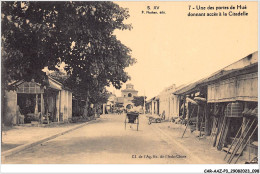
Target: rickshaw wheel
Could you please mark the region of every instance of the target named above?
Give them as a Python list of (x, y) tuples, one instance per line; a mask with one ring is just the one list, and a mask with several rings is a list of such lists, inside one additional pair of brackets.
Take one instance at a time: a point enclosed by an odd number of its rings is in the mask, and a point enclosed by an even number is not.
[(139, 118), (137, 116), (137, 132), (138, 130), (139, 122)]
[(126, 122), (127, 118), (125, 118), (125, 131), (126, 129)]

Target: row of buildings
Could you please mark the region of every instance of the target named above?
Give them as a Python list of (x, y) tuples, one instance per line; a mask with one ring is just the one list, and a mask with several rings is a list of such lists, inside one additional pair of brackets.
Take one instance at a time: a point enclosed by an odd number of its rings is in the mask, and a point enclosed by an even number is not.
[(248, 143), (246, 149), (251, 149), (251, 152), (257, 156), (258, 142), (258, 90), (258, 52), (255, 52), (214, 73), (207, 77), (190, 84), (177, 87), (173, 85), (164, 89), (159, 95), (152, 98), (146, 102), (146, 112), (150, 114), (164, 115), (166, 119), (181, 120), (180, 123), (185, 123), (194, 131), (200, 135), (211, 137), (213, 145), (220, 150), (234, 151), (234, 153), (239, 153), (234, 149), (230, 148), (231, 144), (240, 143), (236, 141), (246, 140), (241, 144), (244, 144), (247, 139)]
[(138, 91), (134, 89), (134, 85), (130, 84), (126, 84), (126, 88), (121, 91), (121, 96), (117, 97), (113, 94), (111, 94), (106, 104), (93, 106), (93, 104), (90, 104), (91, 108), (86, 108), (86, 100), (75, 94), (68, 88), (64, 86), (62, 82), (58, 80), (49, 74), (46, 81), (44, 85), (37, 83), (33, 80), (31, 82), (21, 81), (11, 84), (15, 90), (8, 91), (4, 91), (2, 106), (3, 123), (6, 125), (14, 125), (34, 122), (38, 123), (42, 123), (47, 122), (47, 123), (54, 122), (60, 123), (61, 122), (67, 122), (71, 121), (74, 116), (78, 117), (82, 116), (88, 119), (92, 119), (92, 117), (87, 117), (92, 114), (88, 112), (93, 108), (93, 111), (98, 110), (99, 113), (108, 113), (112, 112), (117, 108), (130, 109), (134, 107), (134, 103), (132, 101), (136, 95), (138, 97)]
[(86, 100), (76, 96), (70, 89), (64, 86), (61, 82), (54, 78), (49, 74), (46, 81), (44, 85), (37, 83), (33, 80), (31, 82), (21, 81), (11, 84), (15, 90), (3, 91), (2, 109), (3, 121), (4, 125), (14, 125), (34, 122), (41, 123), (48, 122), (46, 123), (55, 122), (59, 123), (62, 122), (68, 122), (72, 120), (72, 116), (83, 116), (87, 117), (88, 115), (86, 112), (90, 109), (86, 109)]

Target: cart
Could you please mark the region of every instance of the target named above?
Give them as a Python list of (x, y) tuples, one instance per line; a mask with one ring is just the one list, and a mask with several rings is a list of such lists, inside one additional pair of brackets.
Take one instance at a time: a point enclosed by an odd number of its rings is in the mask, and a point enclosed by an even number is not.
[(156, 115), (156, 116), (149, 115), (148, 117), (147, 115), (148, 119), (148, 124), (150, 125), (152, 123), (161, 123), (162, 119), (161, 117)]
[(126, 130), (126, 126), (127, 122), (129, 124), (136, 124), (137, 126), (137, 130), (138, 132), (139, 120), (139, 113), (137, 112), (129, 112), (126, 114), (125, 123), (125, 128)]

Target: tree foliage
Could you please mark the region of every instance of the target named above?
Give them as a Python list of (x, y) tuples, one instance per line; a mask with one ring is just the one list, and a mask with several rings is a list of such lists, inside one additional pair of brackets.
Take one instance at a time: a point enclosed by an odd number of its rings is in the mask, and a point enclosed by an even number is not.
[(146, 97), (142, 96), (134, 96), (134, 99), (131, 101), (133, 102), (135, 106), (144, 106), (144, 97), (146, 100)]
[(46, 66), (51, 70), (57, 70), (57, 68), (63, 61), (67, 65), (64, 67), (68, 77), (64, 83), (74, 91), (74, 92), (89, 98), (92, 96), (101, 97), (105, 87), (111, 84), (117, 89), (121, 88), (122, 84), (130, 79), (129, 75), (125, 72), (125, 68), (135, 63), (135, 59), (131, 57), (131, 50), (119, 41), (113, 33), (116, 30), (130, 30), (132, 26), (123, 22), (129, 17), (128, 10), (120, 7), (116, 4), (112, 2), (31, 2), (2, 2), (2, 79), (7, 87), (9, 82), (16, 80), (24, 80), (29, 81), (34, 78), (36, 82), (42, 82), (46, 74), (41, 70)]
[(6, 86), (11, 82), (15, 80), (24, 80), (29, 81), (34, 78), (37, 82), (41, 82), (44, 78), (45, 73), (41, 71), (45, 66), (49, 66), (51, 68), (58, 63), (58, 51), (57, 38), (52, 36), (55, 32), (54, 27), (49, 26), (50, 21), (54, 20), (54, 16), (52, 13), (53, 6), (46, 4), (42, 8), (40, 4), (36, 3), (8, 2), (2, 2), (2, 41), (2, 79)]

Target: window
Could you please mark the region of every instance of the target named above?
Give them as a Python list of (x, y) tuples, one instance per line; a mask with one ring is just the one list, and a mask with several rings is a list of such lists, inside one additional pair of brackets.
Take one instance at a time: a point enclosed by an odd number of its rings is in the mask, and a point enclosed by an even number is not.
[(130, 93), (129, 92), (128, 97), (132, 97), (132, 94)]

